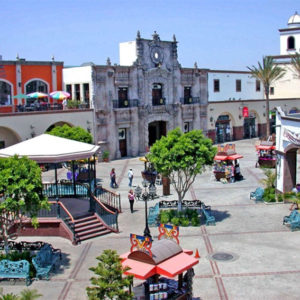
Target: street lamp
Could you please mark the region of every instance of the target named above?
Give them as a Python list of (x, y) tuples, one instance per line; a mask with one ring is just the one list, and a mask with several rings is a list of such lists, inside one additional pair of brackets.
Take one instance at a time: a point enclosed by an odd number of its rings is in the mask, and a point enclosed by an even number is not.
[[(144, 192), (140, 186), (137, 186), (135, 190), (135, 197), (139, 200), (143, 200), (145, 203), (145, 224), (144, 235), (145, 237), (149, 237), (152, 241), (152, 238), (148, 224), (147, 204), (147, 202), (151, 197), (152, 201), (156, 195), (156, 189), (155, 185), (153, 185), (147, 181), (145, 180), (143, 180), (142, 184), (144, 188)], [(148, 182), (149, 183), (149, 187), (148, 184)]]

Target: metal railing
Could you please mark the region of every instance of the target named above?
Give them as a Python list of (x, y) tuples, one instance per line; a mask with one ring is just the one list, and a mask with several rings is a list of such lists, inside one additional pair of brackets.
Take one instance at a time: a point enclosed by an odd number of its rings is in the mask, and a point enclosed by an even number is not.
[(73, 240), (75, 240), (74, 221), (74, 219), (69, 211), (64, 205), (62, 202), (58, 201), (49, 201), (50, 206), (50, 210), (42, 209), (39, 211), (37, 217), (40, 218), (57, 218), (62, 220), (70, 230), (72, 232), (73, 236)]
[(123, 100), (120, 99), (116, 100), (112, 100), (113, 106), (114, 109), (121, 108), (138, 107), (139, 101), (138, 99), (129, 99)]
[(120, 214), (121, 210), (121, 205), (120, 194), (117, 194), (105, 189), (106, 188), (100, 187), (96, 187), (94, 194), (98, 201), (99, 201), (111, 207), (116, 209)]
[(58, 197), (58, 198), (67, 197), (87, 197), (88, 195), (88, 185), (84, 184), (78, 183), (75, 184), (75, 190), (73, 183), (58, 183), (57, 186), (53, 183), (44, 184), (46, 183), (43, 184), (43, 194), (49, 198), (53, 198)]
[(193, 104), (200, 103), (200, 97), (186, 97), (184, 98), (180, 98), (180, 103), (183, 104)]
[(115, 232), (117, 232), (119, 231), (118, 226), (118, 210), (113, 211), (109, 209), (94, 196), (92, 196), (95, 212), (102, 221), (106, 227)]

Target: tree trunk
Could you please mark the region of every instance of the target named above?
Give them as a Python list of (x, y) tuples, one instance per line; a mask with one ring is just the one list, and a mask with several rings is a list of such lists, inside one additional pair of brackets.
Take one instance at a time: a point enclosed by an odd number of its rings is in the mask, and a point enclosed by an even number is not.
[(265, 87), (266, 103), (266, 135), (267, 139), (269, 138), (270, 134), (270, 127), (269, 110), (269, 86), (267, 86)]
[(168, 177), (162, 176), (163, 193), (163, 195), (170, 195), (170, 179)]

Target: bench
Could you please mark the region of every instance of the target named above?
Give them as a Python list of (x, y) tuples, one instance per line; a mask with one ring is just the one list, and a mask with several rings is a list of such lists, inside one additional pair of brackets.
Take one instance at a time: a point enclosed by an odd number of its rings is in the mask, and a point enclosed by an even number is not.
[(255, 191), (250, 193), (250, 200), (255, 200), (255, 202), (262, 201), (263, 201), (264, 189), (260, 187), (258, 187)]
[(41, 278), (46, 277), (47, 280), (49, 280), (49, 274), (53, 266), (55, 269), (55, 265), (59, 258), (61, 261), (61, 253), (59, 249), (53, 249), (51, 245), (47, 244), (45, 244), (40, 250), (37, 254), (32, 260), (32, 262), (36, 270), (36, 276), (37, 278)]
[(149, 209), (148, 220), (148, 224), (151, 225), (155, 225), (157, 224), (157, 220), (159, 212), (159, 203), (157, 203), (154, 207), (150, 207)]
[(290, 214), (289, 216), (285, 216), (283, 219), (283, 224), (290, 224), (290, 222), (294, 220), (297, 215), (299, 215), (298, 211), (297, 210), (293, 210)]
[(300, 228), (300, 214), (297, 214), (293, 220), (289, 223), (290, 225), (291, 231), (294, 231), (297, 227)]
[(28, 261), (24, 260), (16, 261), (12, 261), (5, 259), (4, 259), (0, 261), (0, 278), (12, 278), (14, 279), (19, 278), (23, 278), (27, 281), (26, 282), (27, 287), (30, 283), (30, 278), (29, 274), (30, 266)]
[(215, 217), (210, 215), (209, 211), (204, 208), (201, 208), (202, 211), (206, 219), (206, 225), (215, 225)]

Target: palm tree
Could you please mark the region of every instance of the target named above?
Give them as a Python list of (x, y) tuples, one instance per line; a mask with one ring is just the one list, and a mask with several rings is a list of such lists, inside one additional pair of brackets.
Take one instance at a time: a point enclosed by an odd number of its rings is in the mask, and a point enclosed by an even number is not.
[(291, 62), (295, 72), (296, 72), (299, 78), (300, 78), (300, 54), (296, 52), (294, 57), (292, 57)]
[(272, 57), (266, 56), (267, 57), (263, 57), (263, 65), (259, 61), (258, 63), (258, 67), (252, 66), (252, 68), (248, 67), (247, 67), (250, 71), (252, 75), (252, 76), (261, 81), (264, 87), (264, 91), (266, 98), (266, 133), (268, 138), (270, 134), (269, 108), (269, 93), (271, 84), (280, 79), (284, 76), (286, 71), (275, 63)]

